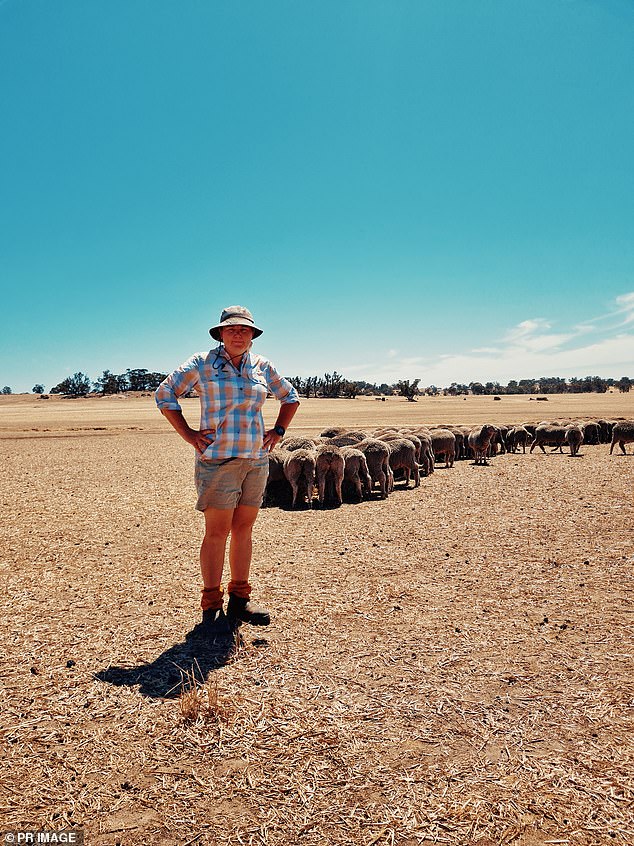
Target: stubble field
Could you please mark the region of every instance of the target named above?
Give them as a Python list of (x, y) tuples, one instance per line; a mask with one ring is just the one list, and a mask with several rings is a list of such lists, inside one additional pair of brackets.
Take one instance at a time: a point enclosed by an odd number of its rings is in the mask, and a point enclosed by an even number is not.
[[(0, 830), (84, 828), (87, 844), (225, 844), (407, 846), (432, 843), (529, 846), (634, 842), (633, 456), (609, 455), (607, 445), (582, 447), (580, 458), (557, 454), (499, 455), (485, 468), (464, 460), (423, 480), (419, 489), (397, 490), (388, 498), (322, 511), (263, 510), (256, 526), (253, 575), (255, 595), (275, 616), (269, 629), (242, 628), (238, 641), (205, 642), (191, 633), (200, 613), (198, 555), (202, 518), (194, 509), (193, 454), (156, 411), (151, 397), (69, 400), (3, 396), (0, 400), (2, 622), (0, 626)], [(363, 428), (386, 424), (516, 422), (567, 417), (634, 417), (634, 397), (576, 395), (537, 403), (525, 397), (401, 400), (303, 401), (292, 432), (316, 434), (330, 424)], [(196, 425), (197, 401), (184, 401), (186, 416)], [(269, 402), (266, 422), (273, 422), (277, 404)]]

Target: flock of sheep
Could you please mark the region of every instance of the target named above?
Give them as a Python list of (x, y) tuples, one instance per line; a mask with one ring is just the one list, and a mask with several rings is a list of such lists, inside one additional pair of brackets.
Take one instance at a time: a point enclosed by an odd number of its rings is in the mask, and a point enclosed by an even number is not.
[(319, 505), (341, 505), (344, 499), (359, 502), (377, 491), (381, 498), (387, 498), (394, 488), (395, 481), (404, 480), (406, 488), (412, 479), (415, 488), (420, 485), (420, 477), (433, 474), (435, 462), (444, 460), (446, 467), (452, 467), (455, 460), (474, 458), (475, 465), (486, 465), (488, 458), (500, 452), (516, 453), (521, 446), (523, 453), (529, 445), (531, 454), (536, 446), (546, 453), (545, 447), (550, 445), (561, 452), (566, 445), (572, 456), (578, 455), (581, 444), (610, 443), (610, 455), (617, 443), (625, 454), (625, 444), (634, 442), (634, 421), (622, 420), (614, 421), (598, 420), (594, 421), (559, 421), (507, 426), (484, 425), (475, 427), (456, 425), (429, 427), (423, 425), (398, 429), (386, 427), (369, 432), (335, 427), (324, 430), (319, 437), (285, 437), (269, 456), (269, 473), (264, 505), (312, 506), (315, 486)]

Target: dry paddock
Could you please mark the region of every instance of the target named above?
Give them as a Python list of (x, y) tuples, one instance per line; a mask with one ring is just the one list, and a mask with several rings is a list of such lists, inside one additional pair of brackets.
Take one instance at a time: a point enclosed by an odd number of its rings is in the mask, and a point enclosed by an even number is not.
[[(498, 456), (485, 468), (464, 461), (425, 479), (417, 490), (396, 490), (390, 498), (320, 512), (263, 510), (256, 531), (254, 577), (258, 597), (271, 607), (275, 620), (266, 631), (245, 628), (239, 642), (205, 643), (190, 633), (198, 617), (198, 552), (201, 518), (193, 509), (191, 452), (155, 413), (150, 398), (70, 401), (3, 398), (0, 405), (2, 621), (1, 626), (0, 829), (81, 827), (89, 844), (268, 844), (272, 846), (462, 844), (532, 846), (634, 843), (633, 500), (634, 455), (608, 457), (608, 445), (582, 448), (582, 457), (541, 453)], [(633, 416), (631, 398), (608, 397), (554, 398), (538, 407), (526, 398), (453, 400), (304, 402), (294, 432), (311, 432), (331, 424), (516, 421), (559, 416)]]

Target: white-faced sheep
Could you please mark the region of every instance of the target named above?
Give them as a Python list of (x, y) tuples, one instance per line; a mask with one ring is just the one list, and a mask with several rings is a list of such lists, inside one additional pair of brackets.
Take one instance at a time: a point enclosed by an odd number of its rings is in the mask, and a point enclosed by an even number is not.
[(626, 454), (625, 444), (634, 443), (634, 421), (622, 421), (615, 424), (612, 429), (612, 438), (610, 448), (610, 456), (613, 452), (614, 446), (618, 443), (623, 454)]
[(454, 434), (450, 430), (442, 428), (437, 429), (432, 429), (430, 433), (431, 434), (432, 446), (434, 454), (436, 460), (440, 460), (442, 455), (445, 459), (445, 468), (453, 467), (455, 456), (455, 447), (456, 439)]
[(295, 508), (301, 495), (302, 498), (306, 497), (308, 508), (312, 508), (312, 499), (315, 479), (316, 453), (315, 449), (304, 449), (300, 448), (287, 453), (284, 463), (284, 474), (292, 489), (292, 507)]
[(492, 438), (495, 433), (495, 427), (489, 423), (484, 425), (471, 431), (468, 437), (468, 444), (474, 455), (476, 465), (488, 465), (486, 458), (489, 451), (490, 443)]
[(379, 483), (381, 495), (383, 499), (387, 498), (391, 482), (391, 469), (389, 463), (389, 448), (386, 442), (373, 438), (369, 438), (356, 444), (356, 448), (360, 450), (365, 455), (372, 484)]
[(340, 448), (344, 458), (344, 476), (342, 492), (346, 492), (346, 489), (353, 490), (358, 502), (363, 499), (364, 494), (369, 496), (372, 488), (372, 480), (369, 474), (367, 462), (366, 458), (363, 452), (351, 446)]
[(534, 439), (529, 452), (532, 453), (535, 447), (539, 446), (543, 453), (547, 453), (543, 445), (549, 445), (554, 447), (553, 452), (558, 449), (563, 452), (562, 448), (566, 441), (566, 431), (567, 427), (563, 426), (546, 423), (541, 423), (535, 428)]
[(318, 445), (316, 449), (315, 479), (317, 484), (319, 505), (323, 508), (325, 500), (327, 482), (331, 485), (336, 505), (340, 506), (342, 502), (342, 484), (344, 476), (344, 457), (338, 446), (331, 443)]

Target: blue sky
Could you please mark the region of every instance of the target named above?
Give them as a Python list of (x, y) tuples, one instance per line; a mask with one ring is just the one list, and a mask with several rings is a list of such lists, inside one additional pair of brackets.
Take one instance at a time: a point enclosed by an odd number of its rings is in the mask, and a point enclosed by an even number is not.
[(323, 0), (317, 4), (298, 0), (173, 0), (0, 0), (0, 281), (3, 307), (0, 340), (0, 383), (25, 392), (39, 381), (48, 388), (79, 369), (96, 379), (105, 368), (118, 372), (137, 367), (167, 371), (210, 343), (207, 331), (225, 304), (247, 304), (266, 333), (255, 344), (288, 376), (336, 371), (369, 382), (419, 377), (424, 385), (544, 376), (634, 375), (634, 4), (628, 0)]

